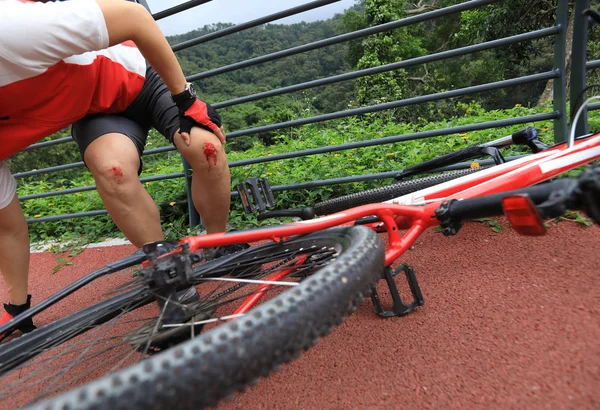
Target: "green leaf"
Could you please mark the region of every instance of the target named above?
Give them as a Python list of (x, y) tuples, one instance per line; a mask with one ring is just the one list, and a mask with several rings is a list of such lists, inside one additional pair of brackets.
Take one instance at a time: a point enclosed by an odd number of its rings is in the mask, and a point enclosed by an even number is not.
[(491, 221), (492, 219), (488, 217), (484, 217), (486, 218), (481, 218), (473, 219), (473, 221), (478, 222), (484, 222)]

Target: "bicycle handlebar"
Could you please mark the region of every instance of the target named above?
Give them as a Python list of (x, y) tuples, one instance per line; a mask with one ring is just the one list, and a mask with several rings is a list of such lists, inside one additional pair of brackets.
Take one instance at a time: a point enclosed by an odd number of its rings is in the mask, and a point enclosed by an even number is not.
[(445, 166), (457, 163), (458, 162), (486, 156), (491, 156), (497, 165), (505, 162), (505, 160), (499, 152), (499, 148), (514, 144), (528, 146), (533, 153), (541, 152), (549, 147), (538, 139), (537, 140), (538, 133), (536, 129), (532, 127), (527, 127), (517, 131), (510, 135), (485, 143), (470, 146), (466, 148), (425, 161), (399, 172), (394, 178), (397, 180), (418, 174), (433, 171)]
[(459, 201), (455, 199), (443, 203), (436, 211), (436, 215), (443, 229), (444, 234), (449, 235), (455, 234), (464, 220), (503, 215), (502, 199), (508, 196), (525, 194), (529, 197), (538, 210), (542, 218), (558, 217), (564, 213), (567, 209), (583, 211), (598, 224), (600, 224), (600, 166), (586, 171), (578, 178), (565, 178), (540, 185), (496, 194)]

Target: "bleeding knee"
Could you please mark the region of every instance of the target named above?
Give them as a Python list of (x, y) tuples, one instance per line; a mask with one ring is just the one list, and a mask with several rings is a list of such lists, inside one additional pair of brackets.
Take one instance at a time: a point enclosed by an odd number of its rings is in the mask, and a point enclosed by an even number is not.
[(199, 172), (204, 173), (220, 173), (227, 167), (227, 159), (222, 145), (220, 142), (206, 141), (202, 141), (202, 144), (199, 144), (191, 155), (186, 155), (189, 157), (188, 161), (192, 167), (195, 173)]
[(137, 173), (133, 172), (118, 164), (113, 164), (102, 167), (100, 172), (95, 175), (99, 175), (96, 179), (97, 184), (101, 185), (109, 194), (120, 195), (125, 190), (127, 186), (136, 181), (139, 181)]

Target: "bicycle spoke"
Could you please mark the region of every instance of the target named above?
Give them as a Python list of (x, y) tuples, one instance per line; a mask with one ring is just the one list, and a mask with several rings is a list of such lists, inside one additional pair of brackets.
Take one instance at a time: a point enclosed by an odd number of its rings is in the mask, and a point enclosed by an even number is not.
[[(143, 355), (144, 357), (147, 353), (152, 341), (152, 336), (155, 335), (163, 318), (166, 311), (166, 309), (172, 299), (169, 298), (164, 305), (164, 306), (154, 328), (152, 333), (148, 339), (148, 341), (144, 349)], [(141, 361), (142, 357), (140, 357)]]
[(289, 286), (291, 287), (300, 285), (296, 282), (267, 281), (259, 280), (244, 279), (236, 278), (203, 278), (202, 281), (216, 281), (237, 282), (241, 283), (262, 284), (268, 284), (282, 286)]
[(170, 327), (174, 327), (191, 326), (192, 328), (196, 325), (206, 324), (211, 323), (222, 321), (227, 321), (231, 319), (238, 318), (243, 316), (246, 314), (232, 314), (234, 315), (229, 315), (221, 317), (208, 319), (206, 320), (181, 324), (167, 324), (163, 325), (163, 327), (170, 328)]
[[(148, 294), (138, 293), (123, 302), (118, 312), (114, 312), (116, 305), (107, 305), (71, 327), (67, 326), (55, 335), (49, 345), (42, 339), (37, 347), (25, 353), (33, 359), (14, 368), (18, 379), (4, 384), (0, 397), (34, 393), (34, 400), (40, 400), (102, 374), (111, 373), (182, 341), (199, 335), (206, 325), (214, 326), (241, 317), (245, 313), (233, 313), (240, 303), (257, 294), (266, 295), (281, 290), (297, 286), (301, 280), (312, 272), (335, 258), (335, 250), (313, 247), (291, 249), (275, 248), (274, 252), (258, 254), (258, 258), (251, 253), (217, 263), (203, 270), (202, 264), (192, 279), (196, 285), (201, 285), (200, 300), (185, 304), (169, 296), (152, 294), (154, 301), (149, 303)], [(143, 278), (136, 278), (107, 291), (104, 295), (116, 295), (143, 285)], [(180, 308), (184, 315), (178, 323), (163, 323), (167, 313), (167, 308)], [(156, 308), (156, 301), (161, 301), (161, 309), (149, 314), (140, 308)], [(203, 272), (208, 272), (207, 277), (203, 277)]]

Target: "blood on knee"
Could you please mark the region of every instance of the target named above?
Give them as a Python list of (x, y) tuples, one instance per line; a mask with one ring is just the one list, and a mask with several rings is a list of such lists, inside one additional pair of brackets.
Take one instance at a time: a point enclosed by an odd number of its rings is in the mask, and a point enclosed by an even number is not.
[(217, 161), (218, 151), (214, 144), (210, 142), (205, 142), (203, 151), (207, 162), (210, 166), (212, 160), (212, 165), (217, 165)]
[(113, 166), (110, 170), (109, 172), (111, 176), (111, 177), (117, 184), (121, 184), (123, 181), (124, 174), (121, 168), (117, 166)]

